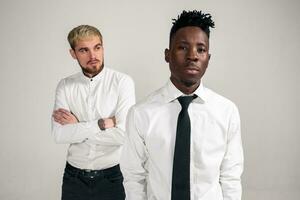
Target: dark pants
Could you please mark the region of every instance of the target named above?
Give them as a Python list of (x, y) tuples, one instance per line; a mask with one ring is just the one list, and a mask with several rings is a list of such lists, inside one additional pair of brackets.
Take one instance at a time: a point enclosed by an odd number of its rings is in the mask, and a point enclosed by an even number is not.
[(102, 170), (97, 170), (93, 171), (83, 170), (76, 168), (67, 163), (64, 174), (63, 178), (62, 193), (62, 200), (125, 200), (125, 193), (123, 185), (123, 177), (118, 164), (114, 167)]

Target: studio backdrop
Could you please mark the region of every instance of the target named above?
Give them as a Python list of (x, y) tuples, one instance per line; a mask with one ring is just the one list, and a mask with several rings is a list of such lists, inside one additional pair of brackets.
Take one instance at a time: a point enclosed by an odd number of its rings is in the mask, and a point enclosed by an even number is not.
[(67, 35), (72, 28), (81, 24), (93, 25), (100, 29), (104, 36), (105, 65), (130, 75), (135, 82), (137, 99), (139, 101), (166, 83), (170, 75), (168, 67), (164, 60), (164, 49), (168, 47), (169, 32), (173, 19), (183, 10), (202, 10), (212, 14), (216, 26), (211, 32), (210, 45), (211, 60), (203, 81), (205, 86), (234, 101), (239, 109), (242, 122), (242, 133), (245, 155), (245, 168), (242, 178), (244, 200), (297, 200), (300, 196), (299, 122), (300, 61), (299, 57), (300, 45), (300, 2), (296, 0), (255, 0), (249, 1), (231, 0), (227, 1), (207, 0), (153, 0), (149, 1), (131, 0), (124, 1), (108, 0), (88, 0), (84, 1), (68, 0), (54, 1), (34, 0), (1, 0), (0, 5), (0, 95), (0, 139), (0, 200), (53, 200), (60, 199), (62, 176), (65, 164), (67, 145), (55, 144), (51, 131), (50, 120), (54, 102), (55, 89), (59, 80), (80, 70), (78, 64), (70, 57)]

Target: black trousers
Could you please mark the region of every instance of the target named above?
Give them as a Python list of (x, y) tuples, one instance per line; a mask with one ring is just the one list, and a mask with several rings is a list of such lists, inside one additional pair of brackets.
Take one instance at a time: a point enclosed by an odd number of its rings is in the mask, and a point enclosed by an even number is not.
[(123, 185), (123, 177), (119, 165), (114, 166), (114, 167), (102, 170), (90, 171), (86, 170), (82, 170), (74, 167), (67, 163), (65, 169), (63, 178), (62, 191), (62, 200), (125, 200), (125, 193)]

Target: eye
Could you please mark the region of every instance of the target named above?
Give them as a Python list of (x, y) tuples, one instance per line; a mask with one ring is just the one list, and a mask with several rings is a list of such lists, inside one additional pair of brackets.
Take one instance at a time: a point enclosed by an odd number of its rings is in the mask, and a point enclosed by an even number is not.
[(97, 47), (94, 49), (99, 50), (103, 47), (101, 45), (97, 45), (99, 46), (95, 46)]
[(185, 50), (183, 51), (187, 50), (187, 46), (181, 45), (179, 45), (178, 48), (180, 50)]
[(86, 53), (87, 51), (87, 49), (86, 48), (83, 48), (79, 49), (79, 52), (82, 53)]
[(206, 51), (207, 50), (203, 47), (201, 47), (196, 50), (200, 53), (205, 53)]

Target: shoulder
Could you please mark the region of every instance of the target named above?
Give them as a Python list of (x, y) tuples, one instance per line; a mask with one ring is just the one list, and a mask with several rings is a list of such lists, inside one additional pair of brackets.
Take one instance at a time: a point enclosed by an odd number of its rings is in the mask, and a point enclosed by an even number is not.
[(221, 95), (210, 89), (205, 87), (205, 90), (207, 94), (208, 100), (213, 102), (215, 103), (219, 103), (225, 105), (232, 106), (234, 105), (233, 101), (232, 101), (226, 97), (225, 97), (222, 95)]
[(132, 80), (132, 78), (128, 75), (122, 72), (112, 69), (108, 67), (105, 67), (106, 72), (106, 76), (107, 75), (111, 77), (118, 78), (116, 79), (122, 80), (120, 79)]
[(120, 83), (127, 83), (132, 84), (134, 83), (132, 78), (128, 75), (122, 72), (120, 72), (116, 70), (112, 69), (108, 67), (105, 67), (105, 71), (106, 75), (107, 78)]
[(147, 96), (141, 100), (136, 103), (136, 104), (131, 108), (137, 112), (142, 112), (153, 111), (157, 109), (165, 104), (164, 99), (164, 87), (163, 87), (161, 88), (160, 88), (151, 93)]
[(75, 81), (79, 79), (82, 75), (82, 72), (78, 72), (76, 73), (71, 75), (64, 78), (63, 79), (63, 80), (68, 81)]
[(153, 92), (146, 97), (139, 101), (129, 109), (128, 116), (131, 120), (127, 120), (129, 124), (134, 123), (137, 127), (140, 125), (146, 125), (151, 123), (152, 117), (150, 116), (153, 116), (158, 113), (161, 113), (159, 112), (165, 105), (165, 104), (162, 97), (163, 97), (162, 89), (160, 89)]
[(207, 97), (207, 103), (209, 107), (217, 112), (222, 112), (227, 114), (238, 113), (238, 109), (235, 103), (226, 97), (223, 96), (219, 94), (208, 88), (205, 88), (206, 93)]
[(79, 73), (76, 73), (61, 79), (59, 82), (57, 87), (64, 87), (69, 86), (75, 84), (79, 81), (80, 81), (80, 78), (81, 72), (77, 72)]

